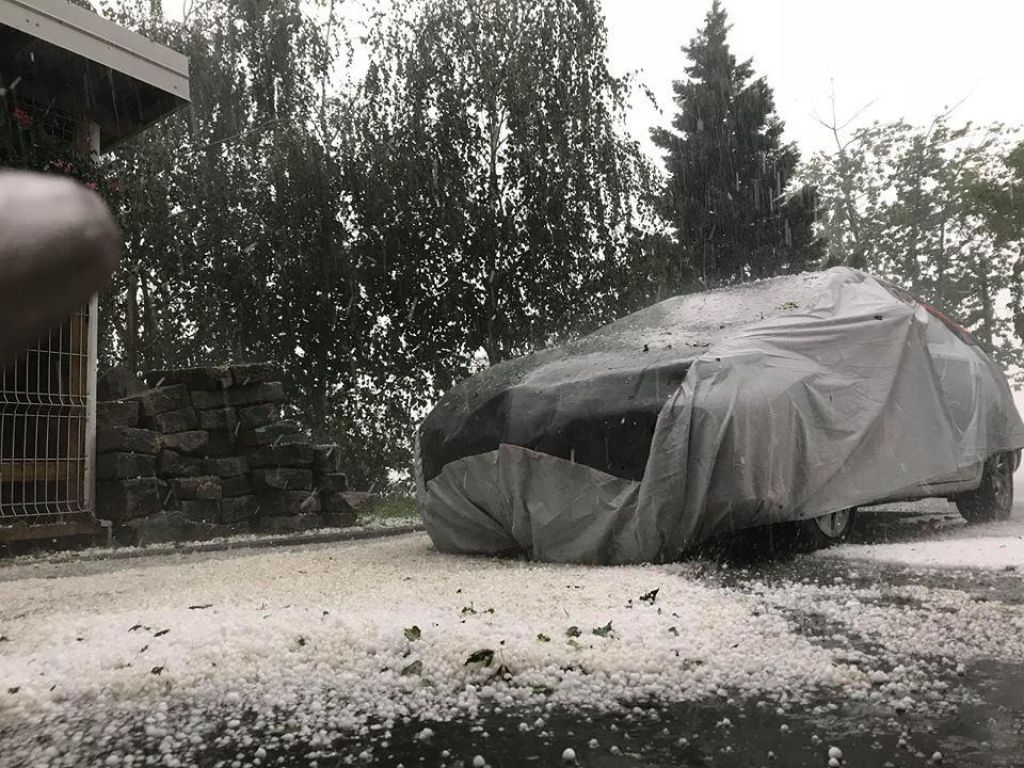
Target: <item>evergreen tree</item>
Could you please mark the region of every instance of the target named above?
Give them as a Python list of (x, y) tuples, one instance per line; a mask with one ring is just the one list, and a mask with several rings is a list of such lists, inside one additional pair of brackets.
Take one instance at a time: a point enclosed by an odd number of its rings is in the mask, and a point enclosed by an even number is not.
[(678, 239), (668, 274), (674, 291), (697, 281), (706, 286), (797, 271), (818, 262), (822, 253), (813, 232), (814, 190), (806, 187), (793, 192), (788, 185), (800, 157), (795, 145), (782, 143), (783, 122), (776, 116), (772, 91), (763, 78), (755, 78), (750, 60), (738, 64), (726, 41), (730, 26), (719, 0), (715, 1), (699, 34), (683, 50), (690, 62), (686, 69), (687, 79), (674, 82), (675, 100), (679, 110), (672, 124), (674, 130), (654, 129), (651, 137), (664, 151), (668, 178), (662, 212), (676, 227)]

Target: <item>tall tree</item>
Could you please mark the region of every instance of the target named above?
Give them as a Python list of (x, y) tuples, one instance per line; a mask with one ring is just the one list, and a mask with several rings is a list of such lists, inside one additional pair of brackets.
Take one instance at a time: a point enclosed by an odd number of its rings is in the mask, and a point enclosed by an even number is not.
[(107, 358), (123, 358), (131, 347), (140, 368), (262, 358), (281, 363), (301, 421), (318, 435), (341, 442), (352, 481), (365, 486), (406, 462), (413, 420), (453, 381), (472, 369), (480, 349), (491, 363), (614, 315), (628, 302), (646, 246), (648, 167), (623, 127), (625, 85), (606, 70), (604, 23), (593, 0), (403, 0), (369, 16), (363, 46), (368, 60), (365, 78), (337, 83), (350, 42), (330, 0), (315, 6), (296, 0), (211, 0), (195, 6), (182, 25), (154, 16), (149, 0), (133, 0), (119, 7), (120, 19), (190, 56), (193, 107), (120, 148), (115, 163), (121, 186), (119, 205), (128, 242), (123, 269), (105, 303)]
[(813, 188), (790, 189), (790, 181), (800, 157), (796, 146), (782, 143), (783, 123), (775, 113), (773, 93), (764, 78), (755, 78), (751, 60), (738, 63), (727, 42), (730, 26), (720, 0), (715, 0), (702, 28), (683, 50), (690, 62), (685, 69), (687, 78), (673, 83), (678, 110), (670, 129), (653, 129), (652, 140), (664, 151), (668, 180), (662, 212), (675, 225), (678, 239), (671, 279), (681, 287), (693, 279), (706, 286), (801, 270), (819, 259), (822, 251), (812, 232), (816, 201)]
[(434, 360), (436, 383), (442, 387), (466, 370), (474, 350), (483, 349), (491, 365), (572, 329), (601, 322), (620, 310), (636, 256), (648, 175), (635, 141), (626, 138), (623, 122), (626, 84), (611, 75), (606, 62), (606, 29), (595, 0), (410, 0), (379, 16), (369, 40), (371, 63), (361, 92), (370, 106), (359, 129), (361, 151), (353, 201), (359, 217), (373, 225), (365, 231), (377, 270), (368, 276), (367, 290), (390, 297), (388, 332), (425, 362)]
[(361, 290), (357, 227), (347, 201), (353, 142), (333, 121), (347, 99), (327, 78), (340, 62), (334, 5), (312, 10), (296, 0), (211, 0), (197, 6), (184, 24), (163, 21), (146, 1), (120, 6), (121, 19), (190, 56), (192, 106), (118, 149), (113, 165), (121, 186), (117, 202), (127, 241), (123, 268), (105, 302), (106, 350), (110, 358), (126, 356), (131, 348), (140, 369), (233, 360), (269, 360), (281, 364), (297, 417), (316, 436), (340, 441), (353, 482), (364, 486), (383, 480), (389, 466), (401, 465), (409, 449), (401, 433), (409, 427), (408, 387), (382, 368), (389, 355), (371, 334), (380, 313)]
[(818, 226), (828, 241), (826, 262), (866, 269), (886, 277), (946, 311), (966, 325), (1006, 369), (1017, 369), (1024, 361), (1019, 342), (1015, 342), (1011, 312), (1001, 304), (1008, 290), (1014, 298), (1021, 293), (1014, 272), (1019, 261), (1022, 234), (1015, 211), (1013, 153), (1006, 155), (1006, 131), (1000, 126), (951, 125), (945, 113), (923, 128), (901, 122), (869, 125), (838, 141), (836, 152), (816, 154), (801, 172), (801, 178), (818, 189), (821, 208)]
[(1005, 154), (995, 173), (986, 178), (979, 178), (972, 189), (972, 193), (998, 245), (1008, 249), (1011, 253), (1012, 265), (1009, 286), (1011, 296), (1010, 309), (1012, 314), (1014, 331), (1017, 338), (1017, 346), (1024, 342), (1024, 142), (1020, 142)]

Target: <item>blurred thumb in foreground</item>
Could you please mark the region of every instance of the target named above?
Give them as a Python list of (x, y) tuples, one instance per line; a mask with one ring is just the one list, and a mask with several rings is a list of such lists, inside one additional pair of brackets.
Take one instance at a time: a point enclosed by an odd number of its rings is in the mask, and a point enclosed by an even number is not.
[(78, 309), (95, 293), (105, 286), (118, 263), (121, 245), (119, 232), (110, 212), (98, 194), (71, 179), (25, 172), (0, 172), (0, 363)]

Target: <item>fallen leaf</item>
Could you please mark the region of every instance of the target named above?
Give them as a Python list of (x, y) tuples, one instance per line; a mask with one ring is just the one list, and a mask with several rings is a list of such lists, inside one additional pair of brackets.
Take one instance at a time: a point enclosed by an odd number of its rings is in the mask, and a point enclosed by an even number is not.
[(490, 666), (493, 661), (494, 655), (494, 651), (490, 649), (482, 649), (472, 653), (465, 661), (464, 666), (477, 663), (481, 663), (485, 666)]
[(661, 588), (657, 588), (639, 597), (640, 602), (645, 602), (653, 605), (655, 602), (658, 594)]
[(421, 635), (421, 629), (416, 625), (414, 625), (405, 629), (404, 630), (404, 637), (411, 642), (420, 639)]

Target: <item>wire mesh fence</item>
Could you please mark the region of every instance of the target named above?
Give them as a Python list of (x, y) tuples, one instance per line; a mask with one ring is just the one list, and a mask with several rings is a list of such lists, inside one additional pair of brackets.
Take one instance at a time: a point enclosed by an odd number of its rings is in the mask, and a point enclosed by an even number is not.
[(83, 136), (88, 136), (87, 126), (88, 122), (85, 118), (61, 109), (55, 105), (54, 100), (47, 102), (41, 101), (19, 93), (10, 101), (9, 109), (17, 108), (42, 124), (47, 134), (70, 147), (78, 148), (83, 140)]
[(66, 522), (70, 517), (88, 514), (86, 458), (86, 439), (88, 422), (89, 310), (87, 305), (5, 364), (0, 375), (0, 526), (22, 523), (31, 525)]

